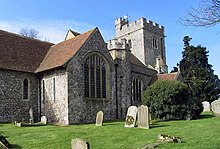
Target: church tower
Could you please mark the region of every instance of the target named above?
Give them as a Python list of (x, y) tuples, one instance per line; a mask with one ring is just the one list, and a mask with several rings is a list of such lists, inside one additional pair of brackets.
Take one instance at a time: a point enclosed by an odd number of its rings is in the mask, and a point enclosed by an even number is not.
[(126, 40), (131, 42), (131, 52), (141, 61), (147, 66), (150, 68), (153, 68), (159, 72), (157, 73), (167, 73), (168, 69), (166, 63), (166, 59), (165, 42), (164, 27), (144, 18), (141, 18), (135, 21), (130, 23), (127, 19), (121, 18), (115, 19), (116, 39), (126, 39)]

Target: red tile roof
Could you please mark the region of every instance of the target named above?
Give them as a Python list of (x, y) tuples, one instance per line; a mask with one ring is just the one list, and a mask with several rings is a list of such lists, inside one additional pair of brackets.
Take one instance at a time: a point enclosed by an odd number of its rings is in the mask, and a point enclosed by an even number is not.
[(173, 73), (161, 74), (157, 74), (154, 78), (153, 77), (150, 83), (151, 84), (152, 84), (159, 80), (178, 80), (179, 74), (180, 76), (179, 72), (175, 72)]
[(45, 42), (38, 40), (26, 37), (0, 30), (0, 68), (3, 69), (13, 70), (18, 71), (31, 72), (31, 73), (35, 72), (47, 53), (49, 49), (53, 44), (51, 43)]
[(57, 44), (51, 47), (43, 61), (40, 65), (36, 72), (41, 72), (47, 70), (48, 70), (65, 65), (76, 53), (84, 44), (87, 40), (97, 28), (92, 30), (91, 30), (83, 34), (82, 34), (70, 39)]

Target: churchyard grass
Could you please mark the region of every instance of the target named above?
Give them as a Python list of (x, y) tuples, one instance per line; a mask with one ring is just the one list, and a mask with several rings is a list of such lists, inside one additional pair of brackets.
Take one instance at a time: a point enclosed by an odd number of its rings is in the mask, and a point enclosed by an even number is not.
[(124, 120), (111, 122), (104, 122), (103, 126), (99, 127), (95, 126), (95, 124), (89, 124), (64, 126), (60, 126), (50, 125), (46, 126), (24, 127), (17, 127), (12, 124), (0, 124), (0, 134), (6, 137), (8, 141), (12, 144), (14, 148), (33, 149), (71, 149), (71, 140), (75, 138), (81, 138), (88, 141), (90, 144), (91, 149), (135, 149), (146, 144), (156, 142), (158, 134), (165, 134), (174, 136), (181, 137), (183, 143), (178, 144), (176, 143), (169, 143), (163, 144), (158, 147), (160, 149), (216, 149), (220, 148), (220, 118), (213, 117), (211, 113), (203, 113), (201, 119), (197, 120), (186, 121), (182, 120), (178, 121), (155, 122), (151, 125), (151, 129), (141, 129), (137, 127), (133, 128), (124, 128)]

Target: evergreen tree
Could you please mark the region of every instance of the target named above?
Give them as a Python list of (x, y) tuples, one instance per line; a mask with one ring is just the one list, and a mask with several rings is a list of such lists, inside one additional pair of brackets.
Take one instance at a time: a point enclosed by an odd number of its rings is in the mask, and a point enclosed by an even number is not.
[(183, 40), (184, 42), (184, 46), (183, 57), (181, 61), (180, 62), (180, 71), (183, 77), (185, 83), (187, 84), (191, 91), (192, 98), (196, 99), (194, 101), (199, 103), (203, 101), (207, 101), (211, 102), (215, 100), (219, 97), (220, 91), (220, 81), (217, 75), (214, 75), (214, 71), (212, 68), (212, 64), (211, 66), (208, 62), (208, 52), (205, 47), (203, 47), (200, 45), (196, 47), (191, 45), (189, 43), (191, 39), (189, 36), (185, 36)]

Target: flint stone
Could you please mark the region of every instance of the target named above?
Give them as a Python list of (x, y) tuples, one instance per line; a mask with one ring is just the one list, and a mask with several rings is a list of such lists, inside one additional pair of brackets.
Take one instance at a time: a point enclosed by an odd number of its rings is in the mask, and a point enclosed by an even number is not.
[(71, 142), (72, 149), (90, 149), (89, 141), (88, 143), (87, 141), (77, 138), (75, 140), (74, 138)]
[(149, 116), (148, 107), (146, 106), (142, 105), (138, 107), (138, 127), (140, 128), (149, 129)]
[(211, 103), (211, 109), (213, 113), (216, 117), (220, 117), (220, 100), (219, 99), (214, 101)]
[(125, 127), (134, 127), (136, 122), (137, 111), (137, 107), (135, 106), (130, 106), (128, 109), (126, 118), (125, 123)]
[(103, 115), (104, 115), (102, 111), (100, 111), (97, 113), (96, 120), (96, 126), (102, 126), (103, 124)]
[(203, 101), (202, 103), (204, 110), (203, 108), (203, 112), (211, 111), (210, 110), (210, 103), (207, 101)]

